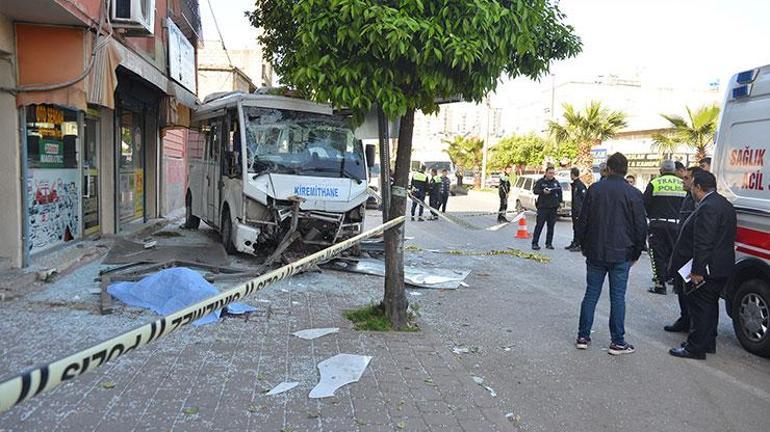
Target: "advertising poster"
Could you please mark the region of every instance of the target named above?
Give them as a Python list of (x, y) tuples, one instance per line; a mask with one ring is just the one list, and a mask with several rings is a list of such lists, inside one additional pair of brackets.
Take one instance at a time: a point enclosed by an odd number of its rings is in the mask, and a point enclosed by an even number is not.
[(29, 230), (29, 245), (30, 253), (35, 253), (80, 237), (80, 228), (78, 176), (78, 169), (30, 169), (27, 181)]

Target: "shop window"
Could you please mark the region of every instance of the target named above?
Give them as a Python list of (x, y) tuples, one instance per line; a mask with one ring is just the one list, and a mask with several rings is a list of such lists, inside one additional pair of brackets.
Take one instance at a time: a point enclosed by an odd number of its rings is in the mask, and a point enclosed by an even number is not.
[(80, 178), (78, 162), (79, 125), (78, 112), (51, 105), (30, 105), (25, 108), (28, 176), (27, 181), (27, 217), (28, 227), (27, 248), (30, 253), (35, 253), (78, 238), (81, 234), (80, 201)]

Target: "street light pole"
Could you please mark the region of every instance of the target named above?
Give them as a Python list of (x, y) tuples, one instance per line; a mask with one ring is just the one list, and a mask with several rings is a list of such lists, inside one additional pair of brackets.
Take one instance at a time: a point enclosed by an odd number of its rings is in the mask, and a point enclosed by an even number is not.
[(487, 117), (486, 132), (486, 136), (483, 142), (482, 153), (482, 163), (481, 184), (481, 188), (484, 188), (486, 184), (487, 172), (488, 154), (488, 150), (490, 135), (491, 124), (490, 119), (491, 101), (488, 95), (485, 102), (487, 110), (486, 117)]

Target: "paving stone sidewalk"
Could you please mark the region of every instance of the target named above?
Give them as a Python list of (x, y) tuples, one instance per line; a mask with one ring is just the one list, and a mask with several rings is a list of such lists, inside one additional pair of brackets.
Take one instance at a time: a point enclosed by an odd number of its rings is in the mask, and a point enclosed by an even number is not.
[[(497, 399), (472, 379), (473, 374), (428, 327), (417, 333), (382, 333), (353, 331), (341, 311), (381, 298), (382, 279), (328, 271), (320, 274), (304, 274), (266, 289), (250, 302), (261, 310), (247, 318), (226, 318), (214, 325), (188, 327), (23, 404), (0, 416), (0, 431), (395, 431), (507, 431), (516, 430)], [(0, 372), (4, 377), (34, 363), (49, 361), (151, 319), (152, 314), (125, 307), (117, 308), (114, 315), (103, 317), (95, 314), (96, 299), (86, 297), (75, 302), (57, 303), (53, 298), (30, 298), (10, 303), (0, 324), (3, 358)], [(308, 392), (319, 380), (317, 363), (340, 352), (373, 356), (361, 380), (338, 390), (334, 398), (308, 399)], [(70, 296), (97, 270), (96, 264), (56, 283), (48, 297)], [(340, 326), (340, 332), (309, 341), (290, 335), (299, 329)], [(299, 381), (299, 386), (283, 394), (268, 397), (262, 393), (283, 381)]]

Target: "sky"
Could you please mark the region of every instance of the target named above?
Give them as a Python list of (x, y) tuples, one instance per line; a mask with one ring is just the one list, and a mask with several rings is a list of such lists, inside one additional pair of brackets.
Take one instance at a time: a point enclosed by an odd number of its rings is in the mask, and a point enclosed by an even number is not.
[[(765, 45), (770, 39), (770, 0), (560, 0), (560, 8), (567, 15), (566, 22), (574, 26), (583, 43), (583, 51), (575, 58), (553, 64), (551, 70), (557, 82), (613, 74), (624, 76), (638, 75), (644, 82), (662, 86), (689, 87), (703, 87), (718, 80), (724, 85), (731, 75), (740, 71), (770, 63), (770, 49)], [(207, 0), (200, 2), (204, 40), (218, 40), (209, 3), (213, 8), (227, 47), (233, 49), (255, 47), (257, 32), (244, 16), (244, 11), (254, 8), (254, 0)], [(504, 80), (497, 93), (496, 103), (505, 104), (519, 95), (533, 90), (537, 87), (528, 79)]]

